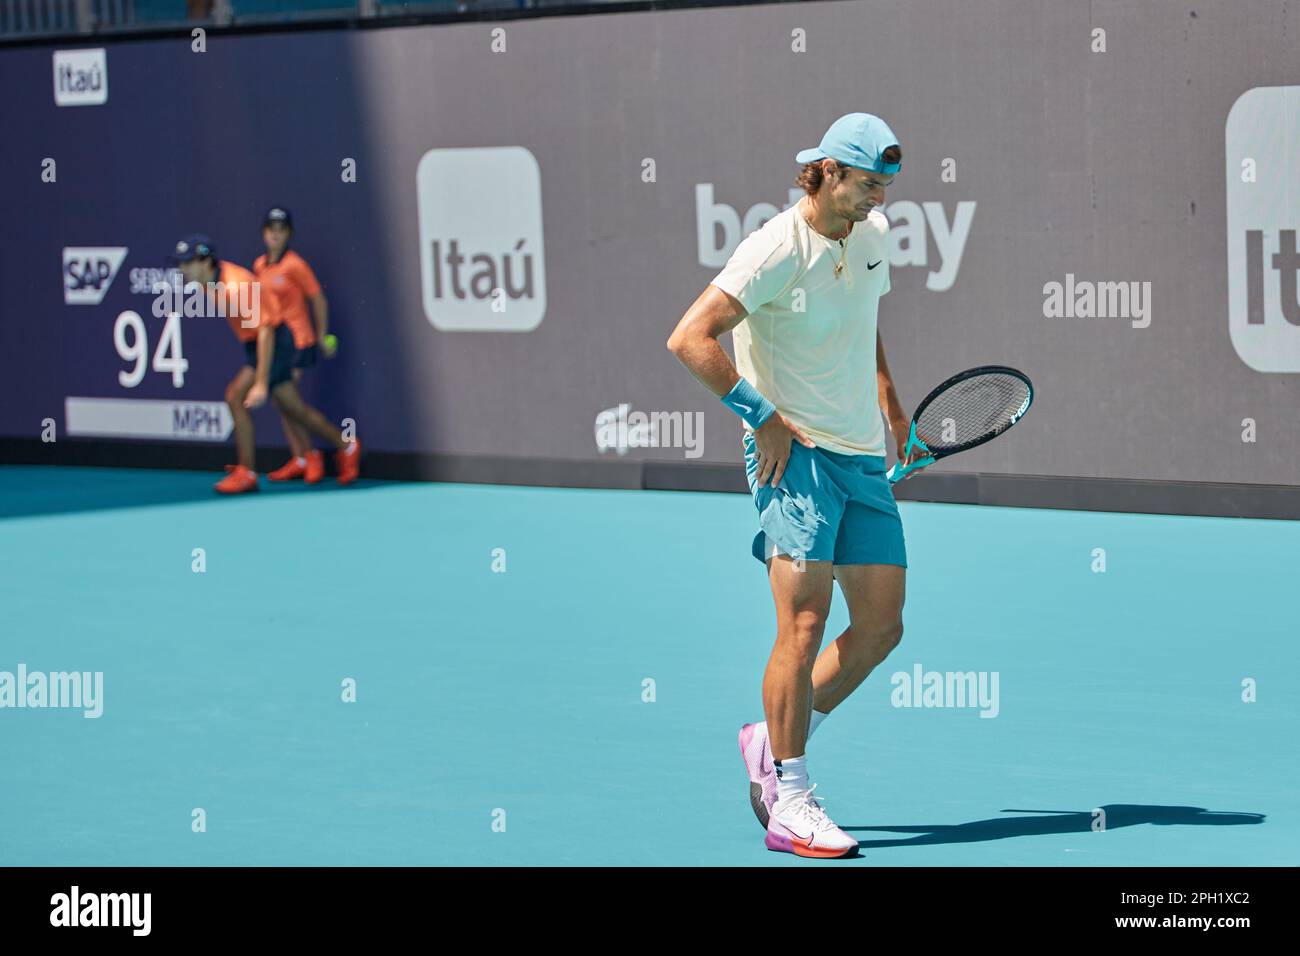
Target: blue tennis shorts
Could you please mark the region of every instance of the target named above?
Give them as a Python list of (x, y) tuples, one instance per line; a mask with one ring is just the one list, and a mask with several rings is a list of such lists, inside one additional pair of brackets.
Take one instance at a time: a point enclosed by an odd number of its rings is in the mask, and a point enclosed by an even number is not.
[(304, 369), (314, 367), (317, 361), (318, 346), (314, 344), (303, 348), (295, 348), (292, 366), (296, 369)]
[(774, 488), (770, 482), (758, 488), (754, 438), (747, 428), (744, 435), (745, 465), (749, 486), (759, 513), (760, 530), (751, 544), (754, 557), (765, 563), (778, 552), (811, 561), (832, 561), (834, 565), (863, 564), (886, 564), (907, 567), (905, 544), (901, 520), (886, 472), (885, 456), (843, 455), (818, 447), (810, 449), (795, 441), (781, 482)]
[[(280, 384), (291, 379), (295, 349), (291, 330), (284, 324), (276, 327), (275, 343), (268, 385), (268, 389), (273, 389)], [(253, 340), (245, 343), (246, 363), (253, 368), (257, 368), (257, 341)]]

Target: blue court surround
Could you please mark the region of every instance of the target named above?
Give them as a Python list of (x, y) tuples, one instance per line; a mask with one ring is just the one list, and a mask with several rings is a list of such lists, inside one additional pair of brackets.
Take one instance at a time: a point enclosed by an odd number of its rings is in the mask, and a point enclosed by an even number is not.
[[(831, 817), (864, 842), (858, 859), (817, 863), (767, 851), (751, 811), (735, 733), (760, 714), (759, 683), (774, 631), (764, 572), (748, 553), (756, 516), (747, 495), (365, 482), (348, 489), (269, 486), (255, 497), (216, 499), (211, 473), (0, 467), (0, 670), (104, 671), (104, 716), (94, 721), (68, 710), (0, 710), (0, 863), (30, 865), (436, 864), (789, 865), (1294, 865), (1300, 855), (1296, 598), (1300, 524), (1278, 521), (1131, 515), (901, 503), (910, 561), (904, 642), (811, 741), (808, 765)], [(988, 720), (971, 708), (892, 707), (891, 674), (923, 670), (998, 672), (999, 715)], [(837, 594), (827, 639), (848, 623)], [(192, 548), (206, 549), (207, 573), (191, 573)], [(358, 681), (357, 703), (339, 701), (344, 678)], [(193, 808), (207, 811), (207, 833), (190, 832)], [(1258, 702), (1242, 702), (1242, 680), (1257, 681)], [(1107, 572), (1093, 573), (1093, 549), (1105, 548)], [(1106, 832), (1089, 828), (1097, 807), (1106, 809)], [(505, 549), (506, 573), (492, 572), (495, 548)], [(505, 810), (505, 833), (492, 830), (495, 809)], [(644, 680), (654, 680), (655, 702), (642, 702)]]

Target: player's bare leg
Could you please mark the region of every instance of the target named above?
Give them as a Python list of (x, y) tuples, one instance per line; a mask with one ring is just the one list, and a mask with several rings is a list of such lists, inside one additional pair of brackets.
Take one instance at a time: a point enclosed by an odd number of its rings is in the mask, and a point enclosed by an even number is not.
[[(291, 457), (285, 464), (268, 474), (269, 479), (276, 482), (302, 479), (309, 484), (319, 482), (324, 476), (324, 465), (321, 453), (314, 448), (309, 433), (285, 412), (279, 399), (273, 393), (271, 399), (279, 414), (284, 432), (291, 451)], [(302, 368), (294, 368), (292, 381), (296, 384), (301, 380)]]
[(820, 713), (827, 714), (849, 696), (900, 642), (903, 630), (902, 611), (905, 598), (905, 569), (898, 565), (842, 565), (834, 567), (834, 577), (840, 584), (850, 615), (850, 626), (818, 656), (812, 674), (814, 693), (813, 706)]
[(828, 561), (797, 561), (780, 554), (767, 563), (777, 617), (777, 639), (764, 676), (763, 699), (777, 781), (777, 795), (769, 816), (765, 841), (767, 848), (812, 857), (840, 857), (857, 850), (858, 841), (832, 823), (813, 796), (804, 753), (810, 725), (813, 697), (812, 677), (833, 592), (833, 569)]
[(282, 427), (293, 458), (304, 458), (311, 449), (310, 438), (306, 431), (291, 420), (281, 411), (281, 416)]
[(337, 450), (338, 483), (347, 485), (357, 479), (360, 467), (360, 443), (355, 439), (348, 441), (344, 439), (340, 430), (332, 425), (320, 411), (306, 404), (298, 391), (295, 382), (291, 380), (278, 384), (271, 395), (277, 406), (287, 417), (307, 431), (332, 444)]
[(244, 365), (227, 386), (225, 393), (225, 400), (232, 417), (238, 464), (252, 471), (255, 463), (255, 440), (254, 427), (250, 412), (244, 405), (244, 399), (257, 378), (253, 368)]
[(341, 431), (330, 423), (320, 411), (309, 405), (303, 400), (294, 381), (285, 381), (276, 386), (272, 393), (272, 399), (283, 416), (306, 432), (315, 435), (334, 446), (336, 450), (344, 451), (349, 444), (343, 439)]
[(804, 754), (813, 699), (813, 675), (833, 592), (832, 565), (826, 561), (795, 562), (787, 555), (778, 555), (769, 562), (769, 575), (777, 616), (777, 638), (764, 675), (763, 700), (773, 758), (778, 761)]
[[(284, 433), (290, 448), (292, 456), (296, 458), (304, 458), (312, 449), (310, 437), (306, 430), (288, 417), (277, 403)], [(294, 369), (294, 382), (296, 387), (301, 377), (301, 369)]]

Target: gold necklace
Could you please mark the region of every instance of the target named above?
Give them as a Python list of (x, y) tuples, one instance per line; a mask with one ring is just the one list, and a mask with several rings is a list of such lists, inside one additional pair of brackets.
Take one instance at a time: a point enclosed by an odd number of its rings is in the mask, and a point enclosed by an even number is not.
[[(841, 250), (840, 261), (834, 265), (833, 273), (835, 280), (839, 278), (844, 268), (845, 259), (847, 254), (846, 242), (849, 234), (847, 232), (845, 237), (836, 241), (839, 243)], [(803, 217), (806, 223), (813, 232), (817, 231), (813, 225), (809, 215), (806, 212)], [(850, 223), (849, 232), (852, 227)]]
[(837, 240), (842, 250), (839, 262), (834, 267), (834, 277), (838, 279), (844, 267), (845, 256), (847, 252), (846, 243), (846, 239)]

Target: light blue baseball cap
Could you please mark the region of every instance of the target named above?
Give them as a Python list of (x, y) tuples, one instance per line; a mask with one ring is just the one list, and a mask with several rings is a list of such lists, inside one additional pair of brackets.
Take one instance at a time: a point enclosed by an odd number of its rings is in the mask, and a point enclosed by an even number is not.
[(889, 146), (898, 146), (898, 139), (886, 123), (878, 117), (868, 113), (850, 113), (839, 118), (828, 129), (818, 147), (802, 150), (795, 156), (797, 164), (804, 164), (830, 158), (842, 164), (882, 174), (894, 174), (900, 171), (901, 163), (887, 163), (881, 155)]

